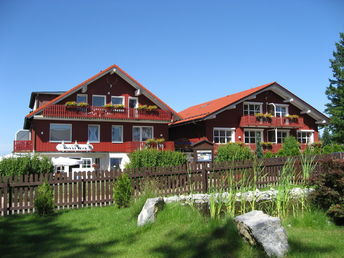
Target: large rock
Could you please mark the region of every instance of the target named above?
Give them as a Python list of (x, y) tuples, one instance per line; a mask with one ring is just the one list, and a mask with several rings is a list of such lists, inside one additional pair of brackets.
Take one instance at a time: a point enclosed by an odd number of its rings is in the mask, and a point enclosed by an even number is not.
[(145, 204), (142, 209), (138, 217), (137, 224), (138, 226), (142, 226), (150, 222), (154, 222), (155, 221), (156, 213), (163, 208), (163, 207), (165, 203), (163, 198), (159, 197), (157, 198), (150, 198), (146, 200)]
[(280, 219), (276, 217), (272, 217), (266, 214), (261, 211), (252, 211), (245, 214), (235, 217), (235, 221), (239, 232), (251, 245), (259, 245), (263, 247), (268, 256), (272, 256), (283, 257), (287, 253), (289, 248), (288, 243), (287, 236), (285, 231), (281, 224)]

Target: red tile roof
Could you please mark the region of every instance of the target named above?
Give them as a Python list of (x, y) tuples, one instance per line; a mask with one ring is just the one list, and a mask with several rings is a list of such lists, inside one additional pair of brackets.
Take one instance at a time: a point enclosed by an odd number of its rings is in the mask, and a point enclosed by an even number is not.
[(117, 65), (114, 65), (116, 64), (110, 66), (104, 70), (100, 72), (88, 79), (78, 85), (67, 91), (35, 110), (30, 113), (25, 117), (29, 118), (38, 113), (47, 107), (58, 102), (60, 100), (67, 96), (71, 93), (76, 91), (86, 84), (99, 77), (105, 74), (111, 70), (113, 69), (117, 69), (127, 76), (127, 77), (133, 81), (154, 98), (168, 108), (173, 114), (177, 115), (177, 112), (175, 111), (171, 108), (164, 102), (150, 91), (142, 85)]
[(276, 83), (275, 82), (270, 83), (253, 88), (237, 93), (229, 95), (213, 100), (200, 104), (190, 107), (178, 113), (178, 115), (183, 119), (172, 123), (175, 124), (183, 123), (185, 122), (204, 118), (209, 115), (235, 103), (242, 99), (247, 97), (255, 93)]

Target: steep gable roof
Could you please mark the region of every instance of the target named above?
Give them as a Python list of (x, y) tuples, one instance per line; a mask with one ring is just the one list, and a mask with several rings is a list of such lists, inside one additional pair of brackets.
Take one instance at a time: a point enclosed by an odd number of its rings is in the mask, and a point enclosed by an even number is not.
[(175, 111), (164, 102), (137, 81), (123, 70), (117, 65), (112, 65), (76, 86), (58, 96), (47, 103), (43, 105), (37, 109), (29, 113), (26, 117), (26, 119), (30, 118), (39, 113), (49, 106), (55, 104), (81, 89), (84, 86), (89, 84), (105, 75), (109, 73), (115, 73), (117, 74), (135, 88), (141, 90), (143, 95), (149, 98), (149, 99), (160, 107), (173, 113), (177, 118), (179, 117), (176, 111)]
[(170, 125), (176, 125), (194, 121), (202, 120), (210, 117), (215, 114), (219, 113), (227, 109), (231, 106), (252, 98), (255, 95), (266, 90), (271, 89), (279, 95), (286, 99), (292, 99), (294, 105), (301, 109), (305, 109), (314, 111), (308, 115), (312, 115), (316, 120), (322, 120), (322, 124), (326, 122), (330, 119), (323, 114), (301, 99), (296, 96), (276, 82), (272, 82), (260, 86), (236, 93), (200, 104), (190, 107), (178, 113), (178, 114), (182, 119), (174, 122)]

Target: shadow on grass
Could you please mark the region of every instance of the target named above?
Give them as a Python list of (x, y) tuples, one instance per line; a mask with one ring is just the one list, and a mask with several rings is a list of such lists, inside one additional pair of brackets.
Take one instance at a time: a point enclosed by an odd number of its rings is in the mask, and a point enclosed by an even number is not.
[(224, 225), (214, 227), (211, 231), (204, 234), (195, 233), (191, 234), (178, 234), (177, 229), (168, 233), (171, 240), (169, 243), (165, 243), (150, 251), (164, 257), (168, 258), (177, 257), (236, 257), (242, 246), (246, 244), (241, 239), (238, 234), (234, 224), (232, 221), (228, 220)]
[(10, 216), (1, 218), (0, 223), (0, 257), (27, 257), (58, 256), (62, 257), (73, 256), (89, 256), (96, 255), (100, 256), (117, 255), (114, 253), (109, 254), (105, 251), (106, 247), (116, 244), (116, 240), (96, 244), (84, 243), (82, 236), (86, 233), (91, 231), (95, 228), (86, 225), (81, 228), (76, 227), (69, 223), (65, 223), (57, 222), (58, 217), (62, 214), (60, 213), (54, 215), (45, 217), (39, 217), (34, 215)]

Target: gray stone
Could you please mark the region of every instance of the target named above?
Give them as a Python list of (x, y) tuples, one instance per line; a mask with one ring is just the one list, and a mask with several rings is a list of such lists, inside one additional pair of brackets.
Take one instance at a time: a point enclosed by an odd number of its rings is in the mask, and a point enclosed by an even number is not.
[(156, 213), (163, 208), (163, 207), (165, 203), (163, 198), (161, 197), (157, 197), (159, 198), (150, 198), (146, 200), (145, 204), (142, 209), (138, 217), (137, 224), (138, 226), (142, 226), (150, 222), (154, 222), (155, 221)]
[(272, 256), (283, 257), (287, 253), (289, 248), (287, 236), (285, 231), (281, 224), (280, 219), (276, 217), (272, 217), (266, 214), (261, 211), (252, 211), (245, 214), (235, 217), (235, 221), (239, 232), (244, 238), (247, 241), (252, 245), (258, 245), (263, 247), (268, 256)]

